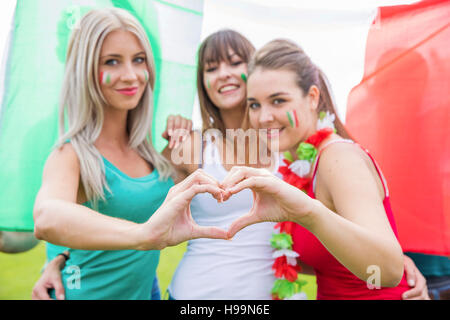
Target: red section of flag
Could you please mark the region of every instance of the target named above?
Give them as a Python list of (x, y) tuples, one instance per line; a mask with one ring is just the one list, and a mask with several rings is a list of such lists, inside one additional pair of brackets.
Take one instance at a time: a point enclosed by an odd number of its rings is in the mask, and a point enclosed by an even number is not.
[(378, 15), (369, 32), (367, 44), (364, 77), (361, 83), (355, 87), (349, 95), (347, 113), (347, 127), (353, 137), (370, 151), (380, 166), (386, 178), (390, 192), (391, 202), (398, 229), (400, 243), (405, 251), (419, 252), (442, 255), (450, 255), (450, 56), (450, 2), (432, 0), (410, 5), (380, 8)]

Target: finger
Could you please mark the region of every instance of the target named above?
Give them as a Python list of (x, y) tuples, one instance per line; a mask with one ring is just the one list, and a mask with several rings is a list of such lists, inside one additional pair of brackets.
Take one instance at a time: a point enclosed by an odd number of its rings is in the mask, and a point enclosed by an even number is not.
[(410, 297), (406, 299), (403, 300), (427, 300), (424, 296), (420, 295), (418, 296)]
[(225, 177), (220, 184), (223, 189), (226, 189), (231, 187), (243, 180), (247, 177), (247, 168), (245, 167), (234, 166)]
[(169, 148), (172, 149), (176, 147), (176, 143), (178, 138), (177, 139), (178, 135), (178, 130), (174, 129), (172, 131), (172, 136), (171, 134), (170, 139)]
[[(425, 279), (419, 279), (416, 283), (415, 287), (403, 293), (402, 298), (405, 300), (409, 300), (424, 296), (427, 294), (427, 290), (426, 283)], [(419, 298), (422, 299), (424, 298)]]
[(171, 115), (168, 116), (167, 122), (166, 131), (162, 134), (168, 138), (166, 138), (169, 142), (168, 146), (170, 150), (171, 149), (173, 148), (173, 141), (172, 137), (174, 132), (174, 125), (175, 117)]
[(57, 300), (64, 300), (65, 298), (65, 291), (61, 281), (61, 277), (54, 279), (54, 281), (52, 281), (52, 284), (55, 289), (55, 295)]
[(193, 235), (194, 239), (199, 238), (223, 239), (228, 239), (228, 232), (225, 230), (221, 229), (217, 227), (213, 227), (199, 226), (198, 225), (194, 228), (194, 232)]
[(251, 212), (249, 212), (249, 213), (243, 216), (242, 216), (233, 222), (230, 226), (228, 232), (228, 238), (230, 239), (234, 237), (237, 232), (250, 225), (260, 222), (255, 215)]
[(197, 185), (192, 185), (191, 187), (184, 191), (180, 193), (178, 197), (182, 198), (185, 201), (190, 202), (197, 194), (204, 193), (210, 193), (217, 201), (221, 202), (223, 198), (222, 189), (215, 185), (209, 184), (195, 184)]
[(50, 296), (48, 292), (48, 288), (42, 285), (37, 285), (33, 288), (32, 295), (32, 299), (35, 300), (53, 300)]
[(417, 290), (413, 289), (406, 291), (402, 294), (402, 299), (405, 300), (412, 300), (416, 299), (419, 294), (420, 296), (420, 291), (418, 294)]
[(177, 136), (175, 148), (177, 148), (180, 144), (183, 139), (184, 136), (186, 131), (185, 126), (187, 126), (187, 120), (181, 117), (180, 122), (180, 126), (181, 127), (177, 128)]
[(222, 188), (227, 189), (232, 187), (238, 183), (248, 178), (253, 177), (263, 177), (272, 176), (267, 170), (248, 167), (233, 167), (233, 168), (230, 172), (221, 183)]
[(169, 148), (171, 149), (176, 147), (176, 145), (178, 134), (178, 130), (174, 130), (176, 129), (172, 130), (172, 134), (170, 138)]
[(245, 189), (250, 188), (248, 189), (255, 188), (255, 184), (257, 183), (256, 179), (261, 177), (251, 177), (238, 183), (232, 187), (224, 190), (224, 199), (222, 200), (226, 201), (233, 195), (238, 193)]
[(260, 190), (270, 183), (266, 177), (258, 177), (255, 176), (248, 178), (240, 182), (234, 186), (225, 190), (226, 199), (228, 199), (227, 195), (231, 195), (236, 194), (240, 192), (245, 189)]
[(417, 278), (414, 266), (405, 258), (404, 266), (406, 275), (406, 279), (408, 284), (410, 287), (414, 287), (416, 284)]
[(188, 119), (184, 118), (183, 117), (182, 125), (182, 129), (183, 129), (181, 134), (180, 135), (180, 143), (184, 142), (189, 135), (190, 135), (191, 129), (191, 125), (192, 121)]
[(190, 133), (187, 129), (183, 128), (178, 128), (180, 129), (176, 129), (175, 147), (176, 149), (180, 145)]
[(174, 117), (174, 128), (173, 128), (174, 130), (177, 129), (181, 128), (182, 118), (180, 115), (178, 115)]
[(172, 136), (173, 133), (175, 117), (173, 115), (169, 115), (168, 119), (167, 120), (167, 129), (166, 127), (169, 136)]
[(192, 185), (199, 184), (211, 184), (220, 187), (220, 185), (218, 181), (213, 177), (201, 169), (198, 169), (177, 185), (177, 192), (181, 192), (185, 190), (190, 188)]
[(183, 117), (182, 116), (180, 124), (180, 128), (178, 129), (183, 129), (187, 131), (188, 127), (188, 119), (187, 119)]
[(178, 115), (174, 117), (173, 136), (173, 148), (177, 148), (179, 144), (180, 131), (179, 130), (181, 127), (183, 119), (180, 115)]

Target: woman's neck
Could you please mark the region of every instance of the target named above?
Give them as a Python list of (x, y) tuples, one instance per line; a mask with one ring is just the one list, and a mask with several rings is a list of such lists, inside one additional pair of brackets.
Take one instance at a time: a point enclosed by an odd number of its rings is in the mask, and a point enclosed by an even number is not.
[(240, 106), (230, 109), (219, 109), (219, 110), (224, 126), (225, 129), (240, 129), (242, 128), (242, 124), (245, 113), (245, 105), (241, 106)]
[(295, 146), (289, 149), (288, 150), (292, 156), (294, 160), (298, 160), (297, 150), (300, 144), (306, 141), (306, 140), (317, 132), (316, 127), (317, 126), (311, 126), (310, 128), (303, 139), (298, 142)]
[(103, 125), (102, 130), (95, 144), (97, 148), (100, 147), (117, 148), (123, 151), (128, 150), (129, 139), (129, 135), (127, 131), (127, 126), (128, 110), (115, 110), (112, 108), (105, 108)]

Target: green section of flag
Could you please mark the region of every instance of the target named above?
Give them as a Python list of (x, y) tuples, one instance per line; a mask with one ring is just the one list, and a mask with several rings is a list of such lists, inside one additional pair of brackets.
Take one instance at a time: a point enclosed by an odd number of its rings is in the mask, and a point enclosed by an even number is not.
[(288, 119), (290, 123), (291, 127), (295, 127), (295, 123), (291, 114), (291, 112), (287, 111), (289, 112), (286, 112)]
[[(163, 6), (165, 1), (143, 0), (19, 0), (16, 7), (13, 35), (5, 69), (5, 86), (0, 118), (0, 230), (19, 231), (32, 231), (34, 227), (32, 216), (34, 200), (41, 184), (43, 166), (57, 138), (58, 130), (58, 103), (64, 70), (66, 50), (71, 30), (79, 19), (90, 9), (102, 7), (118, 7), (129, 11), (141, 22), (149, 38), (155, 58), (156, 70), (156, 82), (154, 96), (154, 116), (153, 141), (157, 149), (161, 151), (166, 143), (161, 137), (165, 124), (167, 115), (176, 113), (191, 117), (193, 103), (195, 95), (195, 66), (166, 61), (162, 50), (158, 11), (157, 6)], [(197, 12), (171, 6), (172, 8), (200, 18)], [(180, 26), (178, 21), (173, 21), (174, 28), (190, 28), (189, 25)], [(191, 30), (200, 34), (201, 30)], [(178, 54), (187, 54), (181, 50)]]

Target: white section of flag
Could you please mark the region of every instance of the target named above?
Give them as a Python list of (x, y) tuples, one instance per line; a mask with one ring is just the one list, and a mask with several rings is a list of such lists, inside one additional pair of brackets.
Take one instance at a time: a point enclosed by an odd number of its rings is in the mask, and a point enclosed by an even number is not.
[[(243, 34), (258, 48), (274, 38), (287, 38), (293, 40), (303, 48), (311, 58), (325, 73), (329, 79), (333, 91), (338, 113), (341, 120), (345, 121), (346, 108), (348, 95), (352, 88), (360, 82), (363, 76), (366, 41), (370, 26), (376, 15), (378, 6), (409, 4), (418, 1), (406, 0), (370, 0), (366, 1), (350, 0), (337, 1), (325, 0), (312, 1), (284, 0), (277, 1), (261, 0), (205, 0), (202, 40), (210, 34), (224, 28), (231, 28)], [(194, 127), (201, 127), (199, 105), (194, 105)]]
[[(155, 1), (155, 6), (158, 12), (158, 24), (160, 35), (162, 59), (187, 65), (196, 65), (196, 54), (200, 41), (200, 32), (193, 32), (193, 30), (201, 30), (202, 24), (202, 15), (180, 9), (161, 3)], [(190, 3), (192, 8), (200, 7), (200, 14), (203, 8), (203, 0), (189, 1), (183, 7), (187, 9), (192, 9), (186, 5)], [(182, 2), (180, 1), (170, 1), (173, 2)]]

